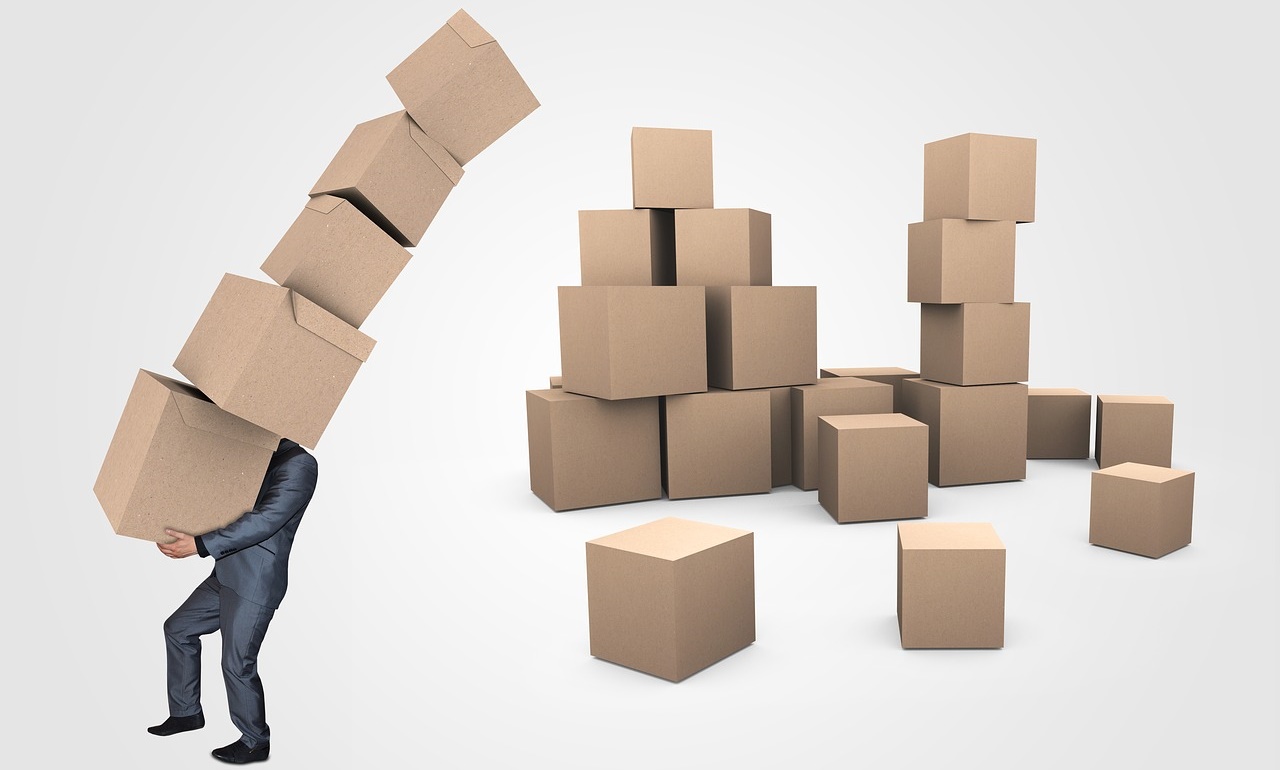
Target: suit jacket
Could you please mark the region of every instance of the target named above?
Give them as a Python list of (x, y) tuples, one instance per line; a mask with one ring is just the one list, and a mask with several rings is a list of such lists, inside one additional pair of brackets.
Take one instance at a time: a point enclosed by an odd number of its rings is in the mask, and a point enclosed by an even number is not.
[(222, 585), (248, 601), (272, 608), (278, 608), (287, 589), (289, 556), (298, 526), (313, 494), (318, 475), (318, 465), (314, 457), (293, 441), (284, 438), (270, 461), (254, 508), (226, 526), (196, 537), (196, 545), (201, 556), (212, 555), (215, 559), (213, 574)]

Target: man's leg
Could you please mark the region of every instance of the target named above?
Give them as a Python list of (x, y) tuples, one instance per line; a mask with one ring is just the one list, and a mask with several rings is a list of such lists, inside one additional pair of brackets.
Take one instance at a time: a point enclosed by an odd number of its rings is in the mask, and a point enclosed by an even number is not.
[(167, 685), (170, 716), (183, 717), (201, 713), (201, 673), (200, 668), (201, 646), (200, 636), (218, 630), (220, 623), (220, 595), (224, 593), (215, 577), (211, 574), (164, 623), (167, 664)]
[(257, 671), (257, 656), (268, 626), (274, 614), (274, 609), (247, 601), (229, 590), (222, 592), (221, 610), (222, 664), (230, 714), (233, 723), (242, 733), (243, 743), (253, 750), (269, 744), (270, 735), (265, 716), (265, 701), (263, 689)]

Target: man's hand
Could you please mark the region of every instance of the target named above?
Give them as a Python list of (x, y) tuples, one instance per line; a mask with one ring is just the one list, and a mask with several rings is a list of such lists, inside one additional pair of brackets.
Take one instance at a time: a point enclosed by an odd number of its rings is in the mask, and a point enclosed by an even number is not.
[(165, 533), (175, 538), (174, 543), (164, 544), (157, 543), (157, 547), (164, 555), (175, 559), (188, 557), (197, 553), (194, 536), (170, 529), (165, 529)]

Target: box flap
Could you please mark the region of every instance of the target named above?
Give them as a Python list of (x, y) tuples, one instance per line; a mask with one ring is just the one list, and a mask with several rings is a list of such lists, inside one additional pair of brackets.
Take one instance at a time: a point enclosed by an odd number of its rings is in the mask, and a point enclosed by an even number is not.
[(483, 28), (463, 9), (459, 9), (449, 20), (446, 24), (458, 34), (469, 47), (474, 48), (497, 41)]
[(464, 173), (463, 169), (445, 148), (426, 134), (413, 120), (409, 117), (409, 129), (411, 138), (449, 179), (454, 186), (458, 184)]
[(342, 198), (330, 195), (319, 195), (310, 199), (304, 208), (313, 210), (323, 214), (328, 214), (346, 201)]
[(374, 340), (294, 291), (290, 290), (295, 322), (300, 326), (361, 361), (366, 361), (375, 344)]
[(200, 391), (177, 381), (165, 379), (171, 392), (170, 396), (174, 403), (183, 422), (190, 428), (218, 435), (273, 451), (278, 447), (280, 437), (256, 425), (223, 410), (214, 404)]

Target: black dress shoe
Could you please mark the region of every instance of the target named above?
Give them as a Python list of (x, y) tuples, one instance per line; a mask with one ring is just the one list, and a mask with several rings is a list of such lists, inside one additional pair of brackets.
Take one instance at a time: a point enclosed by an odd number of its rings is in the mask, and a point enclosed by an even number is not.
[(206, 722), (201, 711), (193, 715), (179, 717), (171, 716), (159, 725), (152, 726), (147, 728), (149, 733), (160, 736), (166, 736), (202, 728)]
[(253, 762), (264, 761), (268, 759), (270, 748), (268, 743), (252, 749), (241, 739), (230, 745), (212, 750), (212, 756), (221, 761), (234, 764), (245, 764)]

